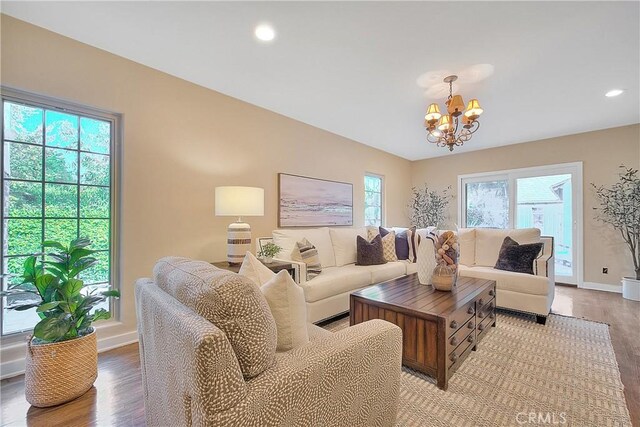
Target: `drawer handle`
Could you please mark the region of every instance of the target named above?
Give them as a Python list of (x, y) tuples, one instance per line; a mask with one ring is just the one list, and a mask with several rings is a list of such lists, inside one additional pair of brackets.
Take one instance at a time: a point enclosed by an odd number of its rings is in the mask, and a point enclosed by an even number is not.
[(458, 344), (458, 340), (456, 336), (452, 337), (450, 341), (451, 345), (456, 345)]
[(491, 312), (493, 313), (490, 313), (489, 317), (491, 318), (489, 319), (494, 319), (495, 317), (495, 313)]
[(491, 296), (495, 296), (495, 290), (493, 289), (491, 289), (488, 294)]
[(478, 327), (478, 329), (479, 331), (483, 331), (485, 327), (484, 324), (480, 324)]
[(470, 335), (467, 340), (469, 343), (473, 343), (474, 341), (474, 337), (471, 335)]
[(489, 306), (489, 309), (491, 309), (495, 308), (495, 304), (491, 303)]
[(458, 358), (457, 354), (453, 353), (450, 356), (450, 360), (455, 363)]
[(479, 305), (482, 306), (484, 305), (484, 299), (480, 298), (482, 299), (479, 299)]
[(450, 327), (454, 329), (457, 329), (458, 328), (458, 324), (456, 320), (454, 320), (450, 323)]
[(482, 319), (483, 318), (485, 317), (485, 313), (481, 311), (479, 312), (478, 313), (478, 317)]
[(473, 307), (470, 306), (467, 311), (468, 314), (474, 314), (475, 311)]
[(468, 329), (474, 329), (475, 325), (473, 321), (470, 321), (468, 324)]

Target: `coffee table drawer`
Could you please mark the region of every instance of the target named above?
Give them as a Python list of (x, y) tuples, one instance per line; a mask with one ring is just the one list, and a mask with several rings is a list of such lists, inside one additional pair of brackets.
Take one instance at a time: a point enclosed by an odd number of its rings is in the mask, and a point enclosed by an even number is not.
[(470, 301), (462, 307), (455, 312), (449, 316), (447, 323), (447, 336), (450, 336), (456, 333), (460, 328), (466, 324), (468, 320), (474, 316), (475, 312), (475, 301)]
[(492, 319), (495, 318), (495, 299), (493, 299), (480, 308), (478, 310), (476, 318), (478, 323), (481, 323), (484, 319), (488, 317)]
[(495, 288), (495, 284), (488, 289), (483, 292), (477, 299), (478, 303), (478, 307), (482, 307), (495, 298), (496, 293)]
[(490, 329), (493, 323), (494, 323), (494, 319), (489, 316), (487, 316), (478, 324), (477, 329), (477, 341), (480, 341), (487, 333)]
[(472, 317), (450, 337), (448, 338), (447, 345), (447, 354), (448, 354), (465, 340), (467, 336), (470, 332), (475, 330), (476, 326), (476, 322), (475, 317)]
[(459, 365), (466, 356), (472, 349), (475, 344), (475, 331), (472, 331), (456, 349), (449, 353), (447, 363), (448, 368), (451, 369), (455, 365)]

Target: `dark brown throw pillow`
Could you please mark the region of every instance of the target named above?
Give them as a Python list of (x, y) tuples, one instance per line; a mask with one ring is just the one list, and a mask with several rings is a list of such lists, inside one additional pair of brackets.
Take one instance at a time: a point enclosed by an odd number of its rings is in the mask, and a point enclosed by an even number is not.
[(357, 260), (356, 265), (376, 265), (385, 264), (386, 262), (383, 255), (383, 249), (382, 238), (379, 234), (374, 237), (371, 243), (361, 236), (357, 236)]
[(501, 270), (523, 273), (534, 275), (533, 266), (534, 261), (538, 256), (543, 247), (543, 243), (520, 244), (508, 236), (503, 241), (499, 254), (499, 256), (494, 268)]

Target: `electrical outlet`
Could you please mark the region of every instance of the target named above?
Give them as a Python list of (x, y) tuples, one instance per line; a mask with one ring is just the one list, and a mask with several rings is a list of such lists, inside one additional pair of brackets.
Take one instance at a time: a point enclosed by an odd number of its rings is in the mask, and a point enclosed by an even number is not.
[(608, 269), (607, 267), (603, 267), (602, 269), (602, 273), (604, 274), (608, 274)]

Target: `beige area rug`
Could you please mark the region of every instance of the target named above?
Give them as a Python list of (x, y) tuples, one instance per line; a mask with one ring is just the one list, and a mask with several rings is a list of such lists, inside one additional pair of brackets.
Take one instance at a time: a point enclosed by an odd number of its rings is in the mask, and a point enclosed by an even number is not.
[[(479, 345), (477, 351), (471, 353), (451, 379), (447, 392), (437, 389), (434, 379), (407, 368), (403, 368), (398, 417), (398, 426), (521, 426), (542, 425), (583, 427), (632, 426), (623, 391), (623, 387), (607, 325), (575, 318), (551, 315), (543, 327), (527, 317), (499, 312), (496, 327), (491, 330)], [(328, 330), (335, 331), (348, 327), (348, 317), (323, 326)]]

